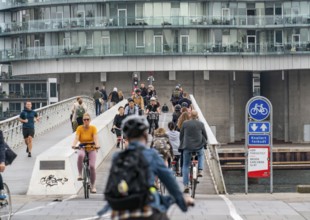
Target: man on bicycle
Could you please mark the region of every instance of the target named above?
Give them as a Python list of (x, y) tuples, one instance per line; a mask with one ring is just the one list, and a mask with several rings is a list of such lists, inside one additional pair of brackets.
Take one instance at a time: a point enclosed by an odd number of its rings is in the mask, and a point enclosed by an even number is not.
[[(155, 97), (152, 97), (150, 100), (150, 105), (147, 106), (146, 111), (147, 116), (148, 114), (147, 118), (150, 125), (152, 124), (152, 120), (154, 119), (150, 119), (149, 115), (148, 115), (150, 112), (154, 112), (160, 114), (160, 109)], [(154, 120), (155, 126), (155, 130), (158, 129), (159, 125), (158, 126), (159, 118), (158, 116), (157, 119)], [(151, 133), (151, 125), (149, 128), (149, 133)]]
[[(182, 211), (187, 211), (187, 206), (193, 204), (194, 200), (189, 197), (184, 197), (173, 174), (165, 164), (163, 160), (156, 151), (147, 147), (148, 140), (148, 136), (147, 132), (149, 125), (145, 117), (132, 115), (126, 118), (122, 123), (122, 127), (124, 135), (129, 141), (128, 152), (131, 151), (140, 151), (147, 165), (146, 167), (141, 166), (141, 169), (145, 169), (148, 174), (146, 183), (148, 187), (146, 188), (147, 192), (145, 193), (150, 193), (149, 199), (144, 200), (146, 203), (141, 204), (140, 208), (122, 210), (112, 210), (111, 219), (113, 220), (120, 219), (135, 220), (133, 219), (146, 220), (168, 220), (166, 213), (167, 210), (171, 204), (172, 200), (177, 204)], [(123, 179), (118, 186), (111, 185), (111, 187), (115, 187), (119, 190), (126, 188), (128, 194), (126, 195), (123, 189), (124, 197), (118, 197), (113, 199), (113, 204), (108, 201), (108, 204), (100, 214), (106, 212), (110, 206), (117, 206), (117, 202), (121, 203), (125, 197), (126, 202), (129, 202), (135, 198), (135, 194), (131, 194), (130, 187), (134, 187), (129, 183), (127, 187), (121, 187), (126, 183)], [(171, 196), (162, 197), (153, 187), (155, 179), (157, 175), (161, 182), (165, 185)], [(116, 153), (112, 162), (112, 168), (117, 164), (120, 153)], [(107, 197), (107, 188), (106, 190), (106, 199)], [(136, 158), (137, 161), (140, 158)], [(130, 173), (126, 174), (130, 176)], [(109, 186), (110, 177), (108, 183)]]
[(204, 162), (204, 148), (207, 142), (207, 136), (205, 128), (203, 123), (198, 120), (198, 113), (194, 110), (191, 114), (191, 120), (185, 121), (182, 126), (180, 134), (180, 143), (181, 141), (180, 147), (183, 151), (183, 165), (182, 169), (184, 189), (184, 193), (189, 193), (189, 171), (191, 156), (192, 153), (195, 152), (198, 154), (198, 177), (202, 177), (202, 174)]
[(144, 100), (141, 94), (141, 91), (138, 87), (135, 91), (135, 93), (132, 97), (132, 98), (134, 102), (139, 108), (139, 115), (142, 115), (142, 111), (144, 111)]
[(135, 105), (134, 100), (131, 98), (128, 99), (128, 104), (125, 108), (124, 112), (125, 116), (134, 115), (139, 115), (139, 109), (137, 105)]
[(86, 112), (83, 116), (83, 125), (81, 125), (77, 128), (76, 132), (76, 136), (72, 145), (73, 150), (75, 148), (78, 142), (80, 142), (80, 146), (83, 145), (83, 149), (79, 150), (78, 159), (77, 163), (79, 175), (78, 177), (78, 181), (83, 181), (82, 176), (83, 160), (85, 156), (85, 151), (87, 151), (89, 156), (90, 175), (91, 189), (91, 193), (96, 193), (96, 189), (95, 185), (96, 177), (95, 167), (96, 163), (96, 156), (97, 150), (99, 147), (98, 137), (97, 133), (97, 129), (94, 125), (90, 125), (91, 116), (87, 113)]

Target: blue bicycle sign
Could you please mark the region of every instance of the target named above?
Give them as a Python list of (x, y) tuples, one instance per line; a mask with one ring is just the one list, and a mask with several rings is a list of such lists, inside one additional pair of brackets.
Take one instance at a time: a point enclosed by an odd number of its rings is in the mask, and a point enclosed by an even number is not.
[(251, 115), (249, 116), (255, 120), (260, 121), (261, 121), (267, 118), (270, 114), (270, 107), (268, 102), (263, 99), (261, 99), (257, 98), (259, 99), (254, 99), (249, 105), (248, 110), (248, 114)]

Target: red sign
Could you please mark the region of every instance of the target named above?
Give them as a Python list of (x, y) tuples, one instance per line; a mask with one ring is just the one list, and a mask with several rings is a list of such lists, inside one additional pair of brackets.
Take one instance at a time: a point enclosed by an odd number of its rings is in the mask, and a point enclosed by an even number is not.
[(249, 146), (248, 149), (248, 177), (251, 178), (266, 178), (270, 176), (270, 147), (268, 146), (259, 147), (257, 146)]

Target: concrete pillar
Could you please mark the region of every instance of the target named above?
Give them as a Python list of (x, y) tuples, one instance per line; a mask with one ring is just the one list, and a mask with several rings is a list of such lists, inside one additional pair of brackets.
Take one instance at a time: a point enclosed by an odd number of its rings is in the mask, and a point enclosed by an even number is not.
[(204, 70), (206, 71), (203, 71), (203, 76), (204, 80), (209, 80), (209, 75), (210, 75), (208, 70)]
[(169, 80), (176, 80), (176, 71), (169, 71)]
[(229, 114), (230, 132), (229, 130), (230, 141), (231, 143), (235, 142), (235, 121), (234, 100), (234, 81), (236, 80), (235, 76), (235, 72), (231, 72), (233, 73), (229, 73)]
[(75, 81), (76, 83), (80, 83), (80, 73), (76, 73), (75, 76)]
[(284, 89), (283, 93), (284, 101), (284, 141), (287, 142), (289, 141), (289, 92), (288, 94), (289, 88), (288, 88), (289, 86), (288, 73), (283, 70), (282, 71), (282, 80), (284, 80), (284, 85), (283, 89)]
[(106, 82), (107, 80), (107, 73), (105, 72), (101, 72), (100, 75), (100, 82)]

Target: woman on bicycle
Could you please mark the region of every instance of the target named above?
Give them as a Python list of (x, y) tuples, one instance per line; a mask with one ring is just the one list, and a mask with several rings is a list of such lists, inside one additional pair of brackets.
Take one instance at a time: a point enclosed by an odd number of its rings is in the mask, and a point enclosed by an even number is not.
[(121, 105), (118, 109), (119, 114), (115, 115), (113, 123), (113, 128), (115, 132), (117, 139), (117, 147), (118, 149), (120, 144), (121, 138), (121, 126), (122, 122), (125, 118), (126, 116), (124, 114), (124, 107), (122, 106)]
[[(155, 97), (152, 97), (150, 100), (150, 105), (147, 106), (146, 111), (146, 115), (150, 114), (148, 113), (151, 112), (155, 112), (159, 114), (160, 114), (160, 109)], [(153, 119), (150, 119), (148, 115), (147, 118), (147, 119), (150, 125), (149, 130), (149, 135), (151, 132)], [(159, 116), (158, 118), (154, 120), (155, 126), (155, 130), (158, 129), (159, 125), (158, 124), (159, 120)]]
[(78, 159), (77, 163), (79, 175), (78, 177), (78, 181), (82, 181), (82, 176), (83, 160), (85, 156), (85, 150), (88, 151), (89, 159), (90, 172), (91, 188), (91, 193), (96, 193), (95, 183), (96, 177), (95, 169), (96, 159), (96, 155), (97, 151), (96, 151), (99, 147), (97, 132), (97, 128), (95, 126), (91, 125), (90, 124), (91, 116), (87, 113), (86, 112), (83, 116), (83, 125), (79, 126), (76, 131), (76, 136), (72, 146), (73, 146), (74, 149), (79, 141), (81, 143), (79, 144), (84, 146), (84, 148), (79, 150)]

